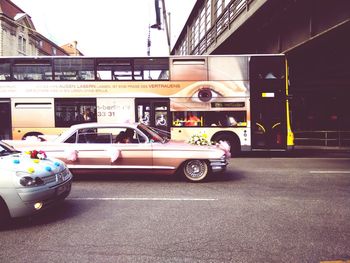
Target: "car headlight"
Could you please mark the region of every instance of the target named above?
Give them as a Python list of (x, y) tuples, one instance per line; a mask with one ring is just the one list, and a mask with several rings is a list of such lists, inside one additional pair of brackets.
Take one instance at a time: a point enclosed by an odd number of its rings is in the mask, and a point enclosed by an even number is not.
[(22, 172), (16, 172), (16, 174), (19, 178), (20, 176), (19, 183), (23, 186), (39, 186), (44, 184), (44, 181), (39, 177), (33, 177), (29, 176), (29, 174)]

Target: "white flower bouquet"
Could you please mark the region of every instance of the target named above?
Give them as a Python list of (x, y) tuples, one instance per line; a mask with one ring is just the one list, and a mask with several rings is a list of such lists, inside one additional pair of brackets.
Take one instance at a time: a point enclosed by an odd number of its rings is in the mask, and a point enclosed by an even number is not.
[(206, 133), (202, 131), (197, 134), (193, 134), (188, 141), (188, 143), (195, 145), (202, 145), (200, 146), (212, 145), (212, 143), (209, 139), (208, 141), (208, 137)]

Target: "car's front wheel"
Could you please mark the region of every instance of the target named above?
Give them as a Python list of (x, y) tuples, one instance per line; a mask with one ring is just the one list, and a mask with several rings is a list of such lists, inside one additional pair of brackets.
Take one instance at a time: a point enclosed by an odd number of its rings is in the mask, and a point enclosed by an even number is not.
[(205, 180), (209, 175), (209, 168), (207, 162), (203, 160), (189, 160), (184, 163), (183, 168), (183, 173), (186, 179), (192, 182), (197, 182)]
[(5, 226), (6, 223), (10, 220), (10, 216), (6, 205), (4, 201), (3, 201), (1, 197), (0, 198), (0, 229)]

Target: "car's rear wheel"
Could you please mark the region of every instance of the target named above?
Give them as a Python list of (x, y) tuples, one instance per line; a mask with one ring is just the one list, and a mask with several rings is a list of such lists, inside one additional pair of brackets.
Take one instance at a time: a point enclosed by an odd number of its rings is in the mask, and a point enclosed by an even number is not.
[(203, 160), (189, 160), (184, 163), (183, 168), (183, 173), (186, 179), (192, 182), (197, 182), (205, 180), (208, 177), (209, 173), (209, 168), (207, 162)]

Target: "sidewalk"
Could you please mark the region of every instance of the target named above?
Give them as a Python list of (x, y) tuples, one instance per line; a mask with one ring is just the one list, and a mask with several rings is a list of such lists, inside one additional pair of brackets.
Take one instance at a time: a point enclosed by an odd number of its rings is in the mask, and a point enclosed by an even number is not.
[(343, 152), (350, 152), (350, 147), (346, 147), (342, 146), (341, 147), (335, 146), (309, 146), (299, 145), (295, 145), (294, 148), (296, 150), (308, 150), (313, 151), (317, 150), (319, 151), (323, 151), (338, 152), (336, 151)]
[(296, 145), (294, 149), (288, 154), (292, 157), (324, 157), (343, 158), (349, 158), (350, 156), (350, 147), (336, 147), (316, 146), (300, 146)]
[(336, 147), (314, 146), (304, 146), (296, 145), (293, 150), (287, 151), (259, 151), (245, 152), (241, 152), (239, 156), (242, 157), (272, 157), (293, 158), (297, 158), (301, 157), (306, 158), (350, 158), (350, 147)]

